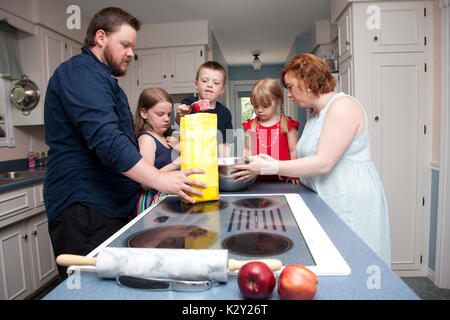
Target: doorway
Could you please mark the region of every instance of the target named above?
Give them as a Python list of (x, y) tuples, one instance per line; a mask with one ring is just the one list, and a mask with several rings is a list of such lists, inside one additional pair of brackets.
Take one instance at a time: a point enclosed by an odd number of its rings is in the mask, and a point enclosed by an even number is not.
[(243, 152), (244, 144), (244, 133), (242, 123), (254, 116), (253, 108), (250, 102), (250, 97), (251, 91), (254, 85), (258, 80), (244, 80), (240, 81), (230, 81), (230, 93), (231, 109), (234, 132), (234, 141), (232, 151), (232, 156), (242, 156)]

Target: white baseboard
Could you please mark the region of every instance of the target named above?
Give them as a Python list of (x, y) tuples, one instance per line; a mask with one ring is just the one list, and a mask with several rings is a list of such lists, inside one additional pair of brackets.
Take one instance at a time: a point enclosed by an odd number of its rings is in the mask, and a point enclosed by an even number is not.
[(426, 272), (418, 270), (392, 270), (400, 277), (425, 277), (427, 276)]

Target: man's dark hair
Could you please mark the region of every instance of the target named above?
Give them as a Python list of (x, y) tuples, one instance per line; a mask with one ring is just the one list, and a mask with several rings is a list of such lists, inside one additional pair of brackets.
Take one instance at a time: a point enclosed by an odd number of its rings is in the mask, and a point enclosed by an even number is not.
[(95, 36), (98, 30), (104, 30), (107, 35), (110, 33), (115, 32), (122, 24), (127, 24), (137, 31), (139, 31), (141, 24), (139, 20), (135, 17), (127, 12), (119, 8), (115, 7), (109, 7), (101, 10), (93, 16), (89, 24), (84, 42), (85, 45), (90, 48), (94, 47), (96, 44), (95, 40)]

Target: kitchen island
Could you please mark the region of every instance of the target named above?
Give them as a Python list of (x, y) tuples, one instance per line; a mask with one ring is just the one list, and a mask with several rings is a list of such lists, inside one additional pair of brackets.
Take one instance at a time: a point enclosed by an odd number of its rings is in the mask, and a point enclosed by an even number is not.
[[(318, 195), (302, 186), (276, 182), (256, 183), (241, 193), (256, 194), (289, 193), (298, 193), (351, 269), (351, 274), (346, 276), (320, 276), (315, 299), (320, 300), (414, 300), (419, 298), (345, 223), (330, 209)], [(106, 300), (143, 300), (147, 299), (156, 300), (237, 300), (243, 298), (238, 288), (236, 275), (230, 275), (227, 283), (216, 286), (207, 291), (193, 292), (153, 291), (123, 287), (117, 284), (115, 280), (101, 279), (93, 272), (76, 272), (45, 296), (44, 300)], [(275, 287), (270, 299), (280, 299)], [(222, 193), (226, 195), (230, 193)]]

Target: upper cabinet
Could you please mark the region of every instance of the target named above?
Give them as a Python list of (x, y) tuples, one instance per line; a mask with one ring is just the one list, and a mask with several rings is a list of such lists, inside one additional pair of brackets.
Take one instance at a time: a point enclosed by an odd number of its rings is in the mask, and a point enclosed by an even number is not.
[(372, 53), (397, 52), (424, 52), (427, 41), (424, 32), (424, 18), (426, 15), (426, 7), (413, 2), (402, 3), (401, 7), (396, 3), (385, 3), (379, 7), (379, 13), (380, 23), (383, 27), (371, 29), (372, 47)]
[(165, 89), (168, 93), (173, 94), (191, 92), (195, 91), (194, 83), (198, 67), (206, 61), (205, 46), (184, 46), (182, 47), (160, 48), (152, 49), (136, 50), (137, 68), (137, 83), (138, 89), (143, 89), (151, 87), (159, 87)]
[(81, 44), (75, 42), (45, 28), (41, 28), (41, 33), (43, 44), (44, 62), (45, 72), (49, 79), (51, 77), (58, 66), (63, 62), (67, 60), (71, 57), (77, 54), (81, 53)]
[(350, 6), (343, 14), (341, 18), (337, 21), (338, 41), (338, 55), (340, 63), (352, 56), (352, 15), (352, 9)]
[(23, 69), (26, 75), (37, 84), (40, 90), (40, 100), (36, 108), (31, 111), (29, 115), (25, 115), (20, 111), (14, 108), (13, 113), (14, 125), (18, 126), (23, 125), (44, 125), (44, 105), (45, 95), (49, 78), (52, 76), (56, 68), (63, 62), (67, 60), (71, 57), (81, 52), (81, 44), (65, 37), (42, 26), (38, 26), (38, 31), (37, 35), (28, 35), (22, 34), (19, 40), (19, 45)]

